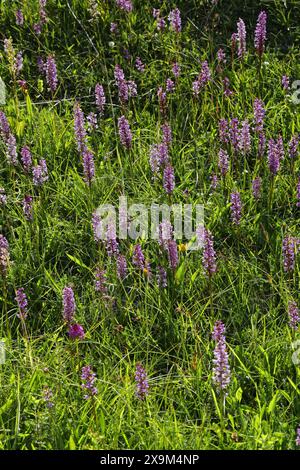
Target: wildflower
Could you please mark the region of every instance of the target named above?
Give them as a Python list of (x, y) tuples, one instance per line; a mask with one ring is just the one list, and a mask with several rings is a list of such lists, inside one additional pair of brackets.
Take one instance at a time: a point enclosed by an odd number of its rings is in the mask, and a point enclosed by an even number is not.
[(84, 329), (83, 328), (80, 324), (76, 323), (69, 325), (68, 333), (69, 337), (73, 340), (78, 339), (84, 339), (85, 335)]
[(119, 209), (119, 222), (118, 220), (119, 227), (119, 235), (121, 239), (122, 239), (127, 237), (128, 225), (128, 219), (127, 208), (126, 204), (121, 203)]
[(263, 11), (259, 14), (255, 31), (255, 36), (254, 43), (256, 51), (260, 58), (261, 58), (265, 48), (266, 34), (266, 27), (267, 15), (265, 11)]
[(255, 132), (259, 133), (263, 131), (264, 121), (265, 115), (266, 113), (263, 101), (257, 98), (254, 101), (254, 116)]
[(148, 279), (152, 277), (151, 266), (149, 262), (147, 261), (145, 261), (145, 265), (143, 269), (143, 272), (144, 274)]
[(39, 5), (40, 9), (39, 10), (40, 24), (43, 26), (47, 21), (47, 17), (45, 9), (47, 2), (47, 0), (39, 0)]
[(290, 158), (295, 159), (297, 155), (298, 151), (299, 141), (299, 135), (293, 135), (289, 143), (289, 154)]
[(208, 229), (204, 229), (203, 236), (204, 245), (203, 252), (203, 258), (202, 262), (205, 273), (210, 277), (214, 274), (215, 274), (217, 269), (216, 262), (216, 255), (213, 244), (213, 237), (209, 230)]
[(226, 62), (226, 56), (224, 50), (221, 48), (220, 48), (217, 53), (217, 59), (220, 65), (222, 63), (225, 64)]
[(180, 243), (178, 246), (179, 253), (180, 252), (186, 252), (187, 246), (187, 244), (185, 243)]
[(192, 85), (193, 93), (194, 96), (198, 96), (200, 92), (201, 89), (199, 80), (197, 79), (198, 80), (194, 81)]
[(140, 57), (137, 57), (135, 62), (135, 66), (137, 70), (141, 73), (143, 73), (145, 70), (145, 66), (142, 61)]
[(284, 89), (284, 90), (288, 90), (289, 88), (289, 77), (285, 75), (283, 75), (281, 81), (282, 85)]
[(5, 113), (2, 111), (0, 111), (0, 134), (4, 141), (7, 141), (11, 133), (10, 126), (7, 120)]
[(10, 37), (9, 39), (5, 38), (4, 41), (4, 51), (7, 56), (11, 73), (15, 76), (16, 72), (16, 55), (15, 50), (13, 46), (12, 40)]
[(157, 29), (158, 31), (162, 31), (164, 30), (166, 26), (166, 22), (165, 22), (164, 18), (158, 18), (157, 21)]
[(167, 145), (165, 143), (161, 144), (157, 144), (151, 145), (149, 155), (149, 162), (153, 173), (157, 173), (162, 165), (163, 165), (169, 161), (168, 149)]
[(128, 80), (127, 83), (129, 95), (131, 97), (136, 97), (137, 95), (137, 87), (136, 83), (132, 80)]
[(239, 144), (239, 139), (240, 141), (239, 134), (240, 134), (239, 127), (239, 122), (237, 118), (233, 118), (230, 122), (229, 134), (231, 143), (234, 149), (234, 150), (238, 150)]
[(175, 88), (175, 85), (172, 79), (168, 78), (166, 81), (166, 90), (169, 94), (170, 93), (174, 92)]
[(13, 165), (17, 165), (18, 162), (17, 157), (17, 152), (16, 139), (14, 135), (12, 134), (10, 134), (6, 142), (6, 154), (8, 162)]
[(163, 136), (162, 140), (164, 145), (170, 145), (172, 141), (172, 131), (170, 126), (168, 123), (164, 123), (161, 127), (162, 132)]
[(157, 282), (159, 287), (162, 288), (166, 288), (167, 286), (167, 275), (166, 271), (163, 267), (159, 266), (158, 265)]
[(178, 62), (174, 62), (172, 65), (172, 72), (176, 80), (177, 79), (178, 79), (180, 75), (180, 64), (179, 66)]
[(273, 139), (269, 139), (268, 148), (268, 162), (270, 171), (273, 176), (274, 176), (278, 173), (280, 166), (280, 156), (279, 149), (277, 144)]
[(28, 90), (27, 83), (25, 80), (17, 80), (17, 83), (22, 91), (25, 92)]
[(22, 202), (24, 216), (27, 221), (32, 221), (33, 219), (33, 209), (32, 204), (33, 198), (29, 195), (25, 195), (25, 196)]
[(246, 120), (242, 122), (240, 132), (239, 130), (238, 145), (239, 150), (245, 154), (249, 153), (251, 149), (251, 144), (250, 127), (248, 121), (249, 120)]
[(133, 5), (131, 0), (116, 0), (116, 5), (122, 10), (128, 13), (132, 11), (133, 9)]
[(172, 270), (175, 270), (179, 262), (177, 245), (175, 240), (169, 240), (168, 243), (168, 257), (169, 265)]
[(261, 195), (261, 182), (262, 182), (260, 177), (256, 177), (252, 182), (252, 193), (255, 199), (259, 199)]
[(142, 365), (143, 364), (137, 363), (136, 368), (135, 378), (136, 384), (136, 395), (138, 399), (143, 400), (145, 399), (149, 392), (148, 393), (149, 386), (146, 372)]
[(4, 188), (0, 187), (0, 206), (4, 207), (7, 203), (7, 198)]
[(124, 279), (126, 277), (127, 273), (127, 264), (126, 257), (123, 255), (119, 254), (117, 258), (117, 275), (120, 280)]
[(175, 187), (175, 179), (173, 167), (172, 167), (169, 163), (165, 169), (164, 168), (163, 181), (163, 185), (164, 189), (167, 194), (172, 194), (173, 191)]
[(10, 256), (9, 255), (9, 245), (7, 240), (1, 233), (0, 235), (0, 273), (2, 277), (6, 277), (8, 269)]
[(102, 294), (106, 294), (107, 292), (107, 284), (106, 271), (98, 267), (96, 270), (95, 275), (95, 291), (100, 293)]
[(300, 321), (300, 317), (299, 312), (297, 305), (295, 301), (291, 301), (288, 303), (288, 307), (289, 325), (290, 327), (295, 330), (297, 329)]
[(224, 94), (226, 97), (230, 97), (233, 93), (233, 91), (229, 89), (230, 85), (230, 82), (228, 77), (226, 77), (221, 81), (223, 82), (224, 90)]
[(14, 50), (12, 42), (12, 40), (10, 37), (9, 39), (5, 38), (4, 41), (4, 50), (8, 57), (10, 58), (14, 56)]
[(32, 167), (32, 158), (30, 150), (28, 146), (24, 146), (21, 150), (21, 161), (23, 165), (23, 168), (26, 173), (29, 173)]
[(242, 206), (240, 194), (239, 192), (234, 192), (230, 194), (231, 206), (231, 217), (233, 224), (238, 225), (240, 224), (241, 218), (241, 214)]
[(54, 407), (53, 398), (53, 393), (51, 389), (47, 386), (43, 389), (43, 397), (47, 407), (48, 408), (50, 409)]
[(162, 148), (161, 145), (160, 145), (155, 144), (150, 147), (149, 157), (149, 161), (151, 169), (153, 173), (158, 173), (159, 170), (162, 163), (161, 152), (161, 150), (166, 151), (167, 156), (168, 154), (168, 149), (166, 145), (165, 144)]
[(214, 351), (213, 368), (213, 381), (221, 390), (225, 390), (228, 386), (230, 382), (230, 377), (231, 373), (230, 370), (228, 354), (226, 344), (225, 331), (225, 327), (222, 321), (216, 321), (214, 328), (212, 337), (216, 344)]
[(40, 35), (42, 31), (42, 27), (41, 23), (35, 23), (33, 26), (34, 31), (38, 36)]
[(211, 79), (211, 73), (207, 61), (203, 61), (201, 65), (201, 70), (199, 75), (196, 81), (193, 82), (193, 87), (194, 95), (197, 96), (201, 90), (202, 89), (208, 84)]
[(98, 242), (101, 240), (102, 240), (103, 230), (101, 218), (97, 213), (95, 210), (92, 216), (92, 226), (94, 235), (94, 239), (97, 243)]
[(218, 185), (218, 176), (214, 173), (210, 176), (211, 182), (211, 188), (214, 192), (215, 191)]
[(140, 244), (138, 244), (134, 246), (133, 255), (132, 261), (135, 266), (139, 269), (143, 270), (145, 266), (145, 258)]
[(27, 309), (28, 303), (27, 298), (25, 293), (24, 288), (20, 288), (16, 290), (16, 295), (15, 299), (18, 305), (19, 311), (18, 315), (16, 316), (22, 320), (25, 320), (27, 317)]
[(168, 242), (173, 239), (173, 229), (172, 225), (169, 221), (165, 220), (164, 220), (159, 224), (158, 231), (158, 242), (161, 248), (168, 250)]
[(70, 287), (65, 287), (62, 294), (63, 300), (63, 315), (64, 319), (67, 323), (71, 323), (74, 318), (75, 310), (76, 310), (76, 306), (73, 289)]
[(122, 145), (128, 149), (130, 149), (132, 145), (132, 135), (129, 123), (125, 116), (121, 116), (118, 120), (118, 122), (119, 134)]
[(107, 253), (109, 257), (116, 256), (119, 252), (119, 245), (116, 236), (116, 228), (114, 223), (110, 221), (107, 225), (106, 230), (106, 247)]
[(174, 8), (169, 14), (168, 19), (170, 23), (171, 29), (177, 33), (181, 32), (181, 18), (180, 11), (178, 8)]
[(116, 81), (118, 87), (121, 82), (125, 81), (125, 75), (123, 69), (117, 64), (114, 69), (114, 77)]
[(93, 153), (89, 150), (87, 149), (83, 152), (82, 159), (84, 174), (84, 181), (90, 186), (95, 176), (95, 171), (94, 158)]
[(296, 238), (288, 235), (284, 237), (282, 245), (283, 263), (284, 271), (287, 272), (291, 272), (294, 270), (295, 266), (295, 258), (297, 249), (298, 241)]
[(96, 380), (96, 374), (92, 372), (92, 368), (88, 365), (89, 366), (84, 366), (82, 369), (81, 377), (82, 381), (81, 388), (87, 393), (84, 395), (84, 399), (88, 399), (96, 395), (97, 395), (98, 391), (94, 384)]
[(91, 132), (94, 130), (96, 130), (98, 127), (97, 121), (97, 117), (96, 113), (90, 112), (87, 117), (88, 131)]
[(15, 13), (16, 23), (17, 26), (23, 26), (24, 22), (24, 17), (22, 12), (19, 8)]
[(46, 80), (49, 87), (52, 93), (54, 93), (57, 88), (58, 81), (57, 76), (57, 70), (55, 61), (54, 57), (50, 55), (47, 59), (45, 66)]
[(238, 56), (241, 60), (246, 53), (246, 29), (244, 21), (240, 18), (237, 24), (238, 44)]
[(104, 108), (106, 103), (106, 99), (104, 91), (103, 86), (98, 83), (97, 83), (95, 87), (95, 100), (97, 108), (100, 113), (102, 113), (104, 112)]
[(14, 72), (17, 77), (23, 68), (23, 55), (21, 51), (19, 51), (16, 56), (14, 62)]
[(110, 28), (110, 32), (113, 34), (117, 34), (118, 32), (118, 25), (116, 23), (112, 22), (111, 21)]
[(166, 92), (164, 91), (162, 87), (159, 87), (157, 91), (157, 95), (159, 104), (160, 111), (163, 115), (165, 113), (167, 104), (166, 99)]
[(42, 169), (43, 175), (47, 176), (47, 180), (48, 178), (48, 171), (46, 161), (45, 159), (40, 159), (39, 161), (39, 165), (40, 165)]
[(231, 51), (232, 57), (233, 57), (236, 47), (238, 39), (238, 35), (237, 33), (233, 33), (231, 36)]
[(222, 144), (223, 143), (228, 143), (229, 137), (228, 127), (228, 123), (226, 119), (222, 118), (219, 122), (219, 138)]
[(133, 97), (137, 96), (137, 88), (135, 82), (131, 80), (129, 81), (125, 80), (125, 76), (122, 68), (118, 65), (116, 65), (114, 71), (114, 75), (118, 89), (119, 97), (119, 98), (122, 104), (128, 101), (129, 97), (129, 96)]
[(157, 145), (157, 149), (159, 164), (159, 166), (163, 166), (169, 163), (169, 157), (168, 148), (166, 140), (167, 140), (170, 138), (170, 134), (166, 134), (166, 132), (163, 136), (163, 143)]
[(84, 153), (84, 152), (87, 148), (87, 134), (85, 128), (85, 121), (83, 112), (81, 109), (80, 104), (76, 101), (74, 108), (74, 124), (75, 138), (77, 145), (78, 150), (80, 153)]
[(36, 186), (40, 186), (45, 182), (48, 180), (48, 173), (46, 161), (43, 159), (41, 159), (38, 165), (37, 165), (32, 168), (33, 180), (33, 184)]
[(37, 59), (37, 65), (38, 69), (41, 74), (44, 74), (45, 70), (45, 64), (42, 58), (42, 57), (39, 56)]
[(229, 167), (229, 157), (227, 152), (222, 149), (220, 149), (219, 153), (219, 157), (218, 166), (223, 177), (227, 174)]
[(128, 49), (126, 48), (124, 49), (123, 50), (123, 56), (127, 61), (131, 60), (132, 57)]

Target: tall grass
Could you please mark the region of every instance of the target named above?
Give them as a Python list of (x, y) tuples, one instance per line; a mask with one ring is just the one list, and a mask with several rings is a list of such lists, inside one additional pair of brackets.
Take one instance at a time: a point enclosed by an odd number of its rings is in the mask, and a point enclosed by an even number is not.
[[(292, 165), (287, 151), (289, 139), (300, 129), (299, 108), (281, 86), (281, 75), (288, 75), (291, 82), (298, 79), (299, 3), (295, 0), (285, 7), (283, 1), (237, 2), (177, 1), (182, 14), (182, 32), (178, 35), (168, 29), (158, 33), (151, 9), (160, 7), (165, 18), (176, 2), (134, 2), (134, 11), (127, 15), (116, 8), (114, 1), (97, 2), (99, 15), (92, 20), (88, 0), (48, 1), (46, 8), (49, 20), (38, 37), (32, 27), (38, 19), (38, 2), (0, 1), (1, 39), (11, 37), (16, 51), (23, 50), (24, 66), (19, 78), (27, 81), (27, 91), (22, 90), (11, 75), (6, 54), (2, 52), (0, 74), (7, 87), (7, 103), (1, 107), (17, 140), (19, 160), (21, 146), (29, 145), (36, 165), (41, 157), (46, 159), (50, 179), (40, 187), (34, 187), (31, 176), (25, 174), (20, 163), (15, 168), (7, 163), (5, 143), (1, 142), (0, 185), (7, 194), (7, 205), (0, 208), (0, 231), (9, 241), (11, 260), (7, 276), (0, 279), (1, 338), (5, 339), (6, 361), (0, 365), (0, 449), (295, 449), (296, 428), (300, 424), (299, 367), (292, 362), (292, 342), (299, 338), (299, 330), (289, 329), (288, 302), (293, 299), (299, 304), (299, 260), (291, 274), (283, 270), (282, 241), (287, 234), (300, 238), (296, 188), (299, 172), (299, 154)], [(118, 204), (119, 196), (126, 195), (129, 203), (169, 203), (160, 178), (154, 179), (149, 164), (149, 147), (158, 141), (163, 120), (156, 96), (159, 85), (164, 87), (174, 61), (180, 62), (181, 70), (174, 93), (168, 95), (167, 119), (174, 133), (170, 153), (176, 184), (171, 203), (205, 204), (205, 224), (213, 234), (218, 270), (211, 280), (203, 274), (202, 252), (179, 252), (180, 262), (176, 272), (168, 271), (168, 288), (158, 289), (154, 272), (161, 263), (167, 264), (155, 240), (141, 243), (154, 274), (150, 281), (131, 264), (134, 240), (121, 241), (120, 250), (129, 263), (129, 273), (123, 282), (117, 278), (115, 260), (108, 257), (105, 248), (94, 241), (91, 221), (93, 212), (102, 203)], [(218, 123), (221, 118), (253, 121), (253, 100), (260, 97), (266, 105), (265, 131), (267, 140), (282, 135), (286, 154), (277, 177), (270, 177), (266, 151), (261, 159), (257, 154), (257, 138), (252, 129), (252, 151), (245, 157), (229, 149), (231, 170), (213, 192), (210, 175), (217, 173), (219, 148)], [(75, 144), (73, 125), (73, 105), (78, 100), (85, 114), (96, 111), (94, 89), (97, 82), (103, 84), (108, 104), (88, 140), (95, 157), (96, 177), (90, 188), (84, 181), (81, 159)], [(212, 380), (214, 342), (211, 335), (216, 320), (224, 321), (232, 378), (224, 401)], [(70, 341), (62, 314), (62, 290), (66, 285), (73, 287), (77, 306), (76, 319), (87, 333), (83, 341)], [(263, 7), (268, 13), (268, 40), (260, 71), (253, 43), (256, 16)], [(124, 69), (126, 79), (136, 80), (139, 95), (124, 106), (120, 105), (113, 73), (116, 63)], [(247, 57), (242, 61), (230, 58), (230, 38), (242, 16), (247, 26)], [(52, 94), (37, 66), (37, 57), (53, 54), (58, 68), (58, 89)], [(90, 364), (97, 376), (98, 396), (86, 401), (81, 385), (81, 367)], [(143, 402), (136, 397), (134, 373), (139, 361), (148, 373), (149, 395)], [(214, 77), (197, 98), (193, 97), (192, 85), (206, 59)], [(133, 133), (132, 150), (122, 148), (118, 134), (118, 118), (125, 113)], [(25, 334), (18, 316), (15, 291), (23, 286), (29, 300)], [(243, 205), (241, 225), (234, 227), (230, 215), (230, 193), (239, 190)], [(94, 290), (94, 270), (99, 266), (106, 269), (108, 293), (102, 296)], [(33, 196), (33, 222), (26, 221), (21, 205), (25, 194)], [(257, 201), (252, 195), (251, 184), (256, 175), (262, 178), (262, 197)], [(217, 72), (216, 53), (223, 46), (227, 61), (221, 74)], [(25, 16), (24, 27), (16, 26), (14, 12), (20, 6)], [(233, 96), (224, 97), (222, 80), (228, 76)], [(147, 65), (144, 74), (137, 71), (134, 65), (137, 56)], [(53, 392), (53, 407), (47, 407), (46, 386)], [(118, 23), (119, 34), (110, 33), (110, 22)]]

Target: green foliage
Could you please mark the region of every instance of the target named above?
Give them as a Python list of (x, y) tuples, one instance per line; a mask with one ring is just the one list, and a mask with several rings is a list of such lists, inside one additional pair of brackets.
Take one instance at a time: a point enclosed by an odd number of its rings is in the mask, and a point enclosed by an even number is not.
[[(270, 177), (266, 155), (259, 160), (255, 138), (250, 155), (237, 159), (235, 166), (214, 192), (211, 187), (211, 174), (218, 171), (218, 122), (221, 117), (253, 120), (253, 101), (258, 96), (266, 102), (266, 138), (282, 135), (285, 143), (300, 129), (299, 108), (281, 86), (282, 74), (298, 80), (299, 1), (286, 1), (221, 1), (215, 6), (204, 0), (177, 1), (182, 13), (183, 30), (179, 37), (169, 30), (157, 33), (151, 9), (160, 5), (164, 16), (168, 15), (171, 2), (137, 2), (130, 16), (116, 9), (113, 1), (97, 1), (99, 16), (92, 20), (88, 0), (48, 1), (46, 9), (49, 19), (40, 37), (33, 32), (33, 25), (38, 19), (38, 2), (27, 0), (21, 3), (26, 22), (22, 28), (15, 25), (14, 12), (20, 2), (0, 1), (0, 24), (7, 37), (11, 37), (16, 51), (23, 50), (25, 64), (20, 77), (26, 80), (28, 91), (23, 91), (13, 80), (3, 51), (0, 74), (7, 87), (7, 101), (3, 109), (20, 148), (29, 144), (35, 164), (45, 157), (50, 179), (40, 189), (33, 186), (32, 179), (22, 171), (20, 163), (15, 169), (8, 165), (2, 141), (0, 159), (0, 183), (9, 198), (6, 207), (0, 207), (0, 231), (9, 240), (11, 263), (7, 279), (0, 280), (0, 337), (6, 338), (6, 362), (0, 365), (0, 449), (294, 449), (300, 410), (299, 366), (292, 364), (292, 343), (300, 335), (290, 331), (286, 307), (291, 299), (299, 303), (299, 261), (292, 276), (283, 272), (281, 242), (287, 232), (299, 238), (299, 210), (296, 206), (296, 186), (300, 168), (299, 155), (292, 166), (287, 154), (277, 175), (271, 208), (269, 202)], [(214, 236), (218, 270), (210, 283), (203, 273), (201, 252), (180, 252), (180, 266), (175, 273), (168, 273), (169, 288), (162, 290), (131, 267), (123, 283), (117, 278), (115, 260), (107, 258), (105, 249), (94, 242), (91, 221), (93, 210), (103, 203), (117, 204), (119, 196), (126, 195), (129, 203), (168, 202), (159, 179), (153, 180), (149, 162), (149, 146), (157, 142), (163, 120), (157, 101), (157, 87), (164, 86), (175, 60), (182, 66), (175, 93), (168, 96), (168, 118), (174, 138), (170, 151), (177, 184), (171, 201), (205, 204), (205, 221)], [(78, 99), (85, 114), (96, 111), (93, 88), (98, 81), (105, 87), (107, 107), (89, 141), (95, 155), (96, 179), (90, 188), (84, 183), (82, 165), (73, 136), (73, 104)], [(232, 378), (224, 408), (222, 398), (212, 383), (213, 342), (210, 333), (217, 318), (225, 323)], [(62, 288), (72, 284), (77, 303), (76, 318), (87, 332), (84, 340), (70, 343), (62, 317)], [(260, 72), (252, 40), (257, 15), (262, 8), (268, 9), (268, 42)], [(123, 111), (119, 102), (113, 74), (116, 63), (121, 65), (127, 78), (137, 81), (138, 94)], [(230, 61), (230, 39), (240, 16), (246, 21), (248, 54), (243, 62)], [(53, 97), (37, 67), (37, 56), (44, 58), (53, 53), (57, 63), (59, 86)], [(96, 373), (98, 394), (95, 400), (84, 401), (80, 375), (82, 366), (90, 364)], [(134, 366), (141, 361), (149, 376), (150, 395), (141, 403), (135, 397)], [(199, 74), (200, 63), (207, 58), (214, 78), (197, 100), (192, 95), (192, 83)], [(24, 287), (29, 303), (26, 338), (16, 314), (15, 289)], [(133, 149), (127, 152), (119, 143), (117, 120), (124, 111), (133, 130)], [(231, 224), (229, 194), (238, 188), (244, 205), (242, 223), (236, 230)], [(108, 293), (105, 298), (94, 290), (94, 272), (97, 265), (107, 270)], [(153, 270), (162, 261), (156, 241), (147, 241), (142, 246)], [(34, 221), (25, 221), (21, 203), (26, 193), (34, 197)], [(250, 181), (259, 174), (264, 182), (261, 201), (253, 199)], [(217, 73), (216, 51), (222, 46), (226, 51), (227, 63), (222, 76)], [(130, 260), (134, 241), (121, 242), (121, 252)], [(222, 80), (228, 75), (233, 98), (224, 97)], [(52, 390), (54, 407), (48, 408), (43, 395), (46, 386)], [(138, 55), (147, 66), (142, 75), (133, 66)], [(112, 20), (120, 26), (116, 37), (109, 31)], [(124, 59), (124, 49), (129, 49), (130, 59)]]

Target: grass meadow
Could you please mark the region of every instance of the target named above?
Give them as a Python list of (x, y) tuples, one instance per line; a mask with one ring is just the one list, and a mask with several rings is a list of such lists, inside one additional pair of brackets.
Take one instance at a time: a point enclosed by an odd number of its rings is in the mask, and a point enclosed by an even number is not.
[[(2, 342), (0, 373), (0, 450), (105, 449), (177, 449), (276, 450), (297, 449), (300, 444), (300, 335), (299, 295), (300, 191), (300, 99), (299, 28), (300, 6), (298, 1), (190, 0), (167, 1), (109, 0), (0, 0), (1, 99), (0, 114), (0, 338)], [(102, 204), (118, 205), (120, 196), (126, 196), (129, 204), (200, 204), (204, 206), (204, 249), (188, 251), (189, 240), (118, 239), (98, 240), (96, 209)]]

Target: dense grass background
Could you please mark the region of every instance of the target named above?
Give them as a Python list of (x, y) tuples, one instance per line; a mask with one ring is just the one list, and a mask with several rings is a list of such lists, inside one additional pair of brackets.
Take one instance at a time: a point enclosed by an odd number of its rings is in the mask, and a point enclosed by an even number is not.
[[(293, 365), (291, 342), (299, 337), (299, 331), (292, 333), (288, 325), (287, 306), (289, 299), (299, 303), (299, 262), (292, 276), (283, 272), (281, 248), (284, 235), (299, 236), (299, 210), (296, 206), (296, 186), (300, 169), (298, 157), (292, 170), (287, 152), (276, 179), (272, 208), (268, 205), (270, 178), (266, 156), (258, 160), (256, 143), (236, 174), (230, 173), (213, 193), (209, 176), (218, 169), (218, 122), (221, 117), (253, 120), (253, 101), (257, 96), (266, 103), (266, 138), (282, 135), (286, 146), (294, 133), (299, 132), (299, 109), (280, 85), (283, 74), (299, 80), (299, 1), (220, 1), (213, 7), (209, 1), (177, 1), (182, 14), (183, 29), (179, 37), (167, 28), (163, 34), (156, 31), (152, 8), (160, 8), (165, 17), (177, 2), (163, 1), (134, 2), (134, 10), (129, 16), (116, 9), (114, 0), (98, 2), (99, 16), (92, 22), (88, 0), (48, 1), (46, 8), (49, 20), (39, 38), (32, 29), (38, 15), (38, 1), (0, 1), (1, 39), (11, 37), (16, 50), (23, 50), (24, 64), (21, 77), (27, 81), (28, 92), (24, 92), (13, 82), (4, 52), (1, 59), (0, 74), (7, 87), (7, 102), (2, 108), (17, 139), (18, 149), (29, 144), (36, 163), (43, 156), (48, 163), (49, 181), (37, 189), (21, 167), (8, 166), (3, 143), (0, 158), (0, 187), (5, 188), (9, 201), (0, 211), (0, 232), (9, 240), (11, 263), (7, 279), (0, 279), (2, 317), (0, 334), (6, 341), (6, 363), (0, 366), (0, 449), (294, 449), (296, 429), (300, 421), (299, 366)], [(169, 288), (160, 291), (154, 279), (149, 282), (132, 267), (124, 283), (117, 280), (115, 262), (107, 257), (106, 250), (94, 242), (91, 221), (93, 210), (104, 202), (117, 203), (120, 195), (127, 195), (129, 202), (168, 202), (160, 180), (153, 182), (149, 161), (149, 146), (157, 141), (162, 120), (155, 91), (171, 76), (171, 65), (176, 59), (182, 67), (175, 93), (168, 96), (168, 119), (174, 136), (170, 153), (177, 180), (172, 202), (189, 202), (205, 204), (205, 222), (215, 237), (218, 268), (211, 287), (202, 270), (202, 252), (181, 253), (177, 274), (169, 273)], [(73, 104), (78, 99), (85, 113), (95, 112), (94, 85), (102, 82), (107, 98), (106, 110), (89, 142), (95, 153), (96, 179), (90, 189), (84, 182), (81, 162), (75, 145), (73, 126)], [(220, 398), (212, 382), (213, 326), (218, 318), (225, 323), (232, 373), (223, 422), (220, 410)], [(130, 101), (125, 111), (133, 132), (133, 148), (128, 152), (120, 145), (116, 121), (124, 111), (120, 106), (112, 71), (118, 62), (127, 77), (136, 81), (139, 95)], [(62, 289), (68, 284), (74, 288), (77, 306), (76, 317), (87, 333), (84, 341), (70, 342), (62, 319)], [(253, 45), (256, 18), (261, 9), (268, 11), (268, 42), (260, 75)], [(245, 60), (230, 62), (230, 39), (240, 16), (246, 22), (248, 54)], [(55, 54), (60, 85), (52, 97), (37, 67), (37, 58)], [(81, 368), (90, 363), (97, 375), (97, 399), (84, 401), (80, 378)], [(149, 397), (142, 403), (135, 396), (134, 366), (140, 360), (149, 374)], [(202, 60), (208, 60), (214, 79), (196, 101), (192, 95), (192, 82), (197, 77)], [(24, 287), (29, 300), (28, 339), (23, 336), (15, 300), (15, 289)], [(229, 76), (233, 98), (224, 98), (221, 78), (216, 71), (216, 53), (220, 46), (226, 51), (227, 63), (223, 76)], [(237, 229), (231, 224), (229, 194), (238, 188), (244, 205), (242, 223)], [(94, 290), (94, 270), (98, 265), (107, 269), (110, 300), (104, 299)], [(149, 241), (142, 246), (153, 269), (161, 262), (157, 242)], [(25, 193), (34, 196), (34, 222), (25, 221), (21, 203)], [(263, 198), (257, 203), (251, 194), (251, 181), (257, 174), (263, 178)], [(127, 240), (120, 245), (130, 264), (134, 242)], [(52, 389), (54, 407), (48, 410), (43, 395), (44, 387)], [(14, 12), (21, 5), (26, 20), (23, 27), (16, 26)], [(138, 55), (147, 66), (142, 75), (133, 66)], [(110, 34), (110, 22), (119, 23), (119, 35)], [(124, 59), (124, 49), (128, 49), (132, 58)]]

